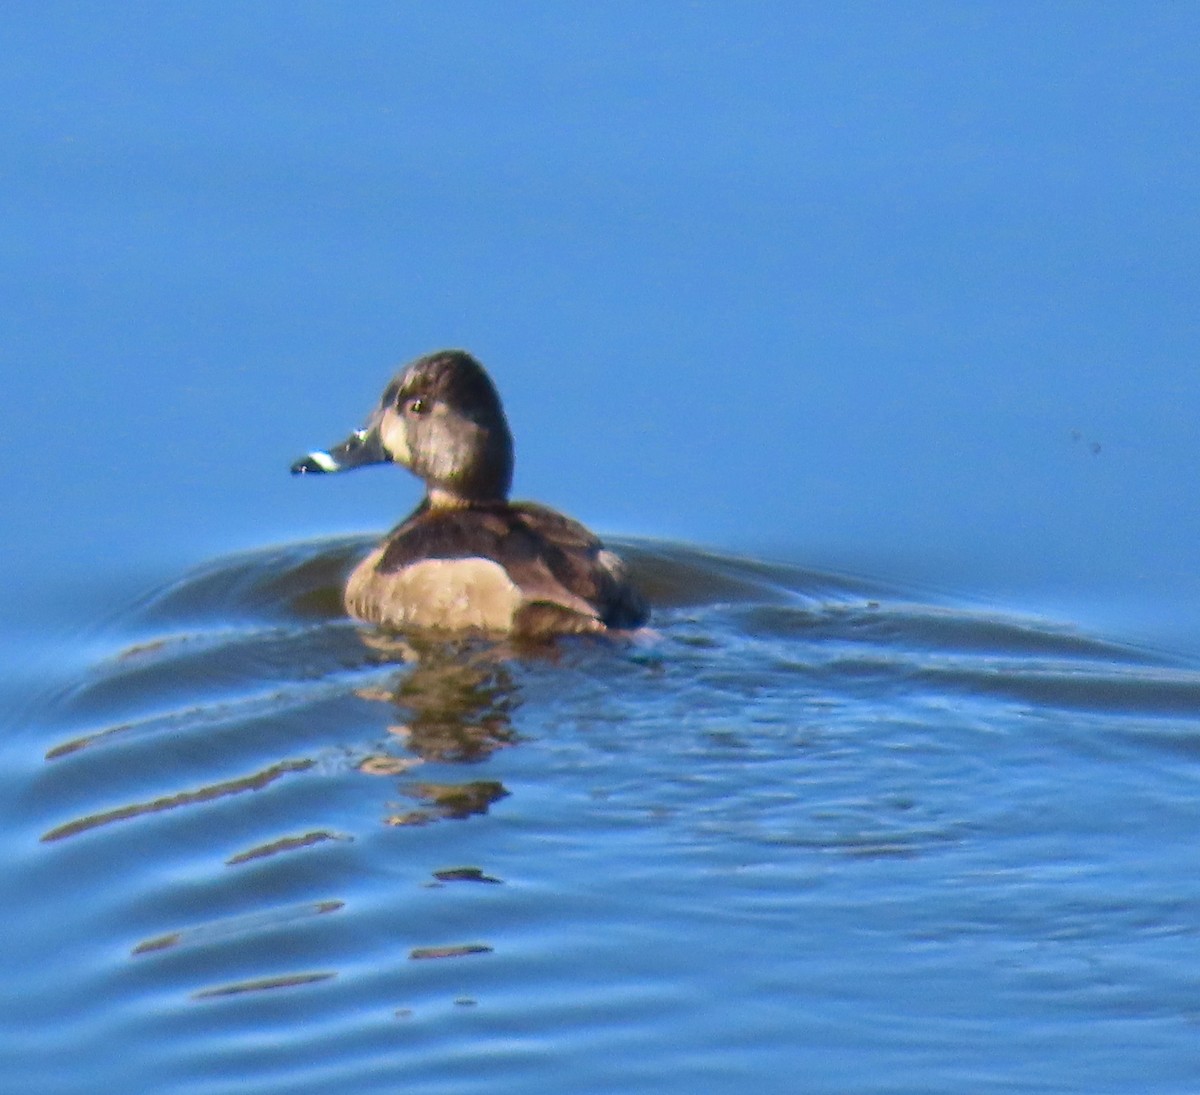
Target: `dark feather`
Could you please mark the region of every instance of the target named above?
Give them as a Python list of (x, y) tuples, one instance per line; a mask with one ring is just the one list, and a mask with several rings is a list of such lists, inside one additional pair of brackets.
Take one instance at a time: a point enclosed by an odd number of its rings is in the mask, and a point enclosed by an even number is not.
[(562, 605), (562, 601), (583, 600), (606, 626), (635, 627), (645, 622), (647, 612), (643, 601), (613, 569), (599, 539), (576, 521), (538, 504), (502, 502), (450, 509), (431, 509), (424, 505), (388, 535), (376, 572), (382, 574), (395, 573), (414, 563), (432, 559), (486, 558), (500, 564), (531, 603), (559, 604), (563, 609), (578, 611), (573, 605)]

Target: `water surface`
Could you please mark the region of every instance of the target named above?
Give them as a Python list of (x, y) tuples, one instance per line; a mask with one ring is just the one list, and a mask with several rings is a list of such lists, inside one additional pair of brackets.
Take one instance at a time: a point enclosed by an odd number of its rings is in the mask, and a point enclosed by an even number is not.
[(513, 1091), (1172, 1092), (1188, 1090), (1200, 1064), (1195, 963), (1200, 884), (1189, 865), (1200, 813), (1200, 674), (1192, 660), (1088, 634), (1044, 619), (1012, 617), (803, 569), (644, 540), (621, 544), (655, 604), (654, 633), (622, 641), (565, 641), (552, 648), (406, 642), (358, 627), (339, 612), (338, 584), (366, 542), (354, 538), (299, 543), (218, 560), (143, 598), (74, 650), (90, 658), (62, 687), (29, 696), (4, 743), (3, 1039), (0, 1088), (33, 1093), (103, 1090), (173, 1092)]

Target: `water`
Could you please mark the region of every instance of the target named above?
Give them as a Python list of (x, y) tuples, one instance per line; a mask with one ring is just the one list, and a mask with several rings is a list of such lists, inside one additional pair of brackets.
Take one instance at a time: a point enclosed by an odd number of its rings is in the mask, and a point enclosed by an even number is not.
[(1194, 967), (1200, 882), (1187, 866), (1200, 813), (1200, 674), (1192, 660), (1088, 635), (1070, 627), (919, 599), (840, 577), (649, 541), (620, 544), (655, 603), (654, 634), (623, 642), (571, 641), (537, 651), (480, 643), (415, 648), (360, 630), (338, 612), (338, 584), (363, 540), (306, 542), (218, 560), (141, 600), (88, 641), (93, 663), (62, 689), (34, 700), (4, 746), (3, 1089), (26, 1092), (612, 1091), (1163, 1092), (1188, 1090), (1200, 1064)]
[[(455, 1091), (1195, 1092), (1196, 758), (1200, 515), (1190, 483), (1200, 459), (1195, 114), (1200, 10), (1193, 5), (771, 4), (451, 5), (295, 0), (285, 5), (9, 5), (2, 85), (0, 536), (0, 1093)], [(475, 351), (499, 383), (517, 442), (517, 492), (620, 534), (656, 604), (656, 638), (545, 651), (381, 645), (339, 615), (336, 588), (363, 536), (413, 508), (420, 488), (396, 471), (293, 482), (288, 462), (358, 425), (398, 363), (444, 345)]]

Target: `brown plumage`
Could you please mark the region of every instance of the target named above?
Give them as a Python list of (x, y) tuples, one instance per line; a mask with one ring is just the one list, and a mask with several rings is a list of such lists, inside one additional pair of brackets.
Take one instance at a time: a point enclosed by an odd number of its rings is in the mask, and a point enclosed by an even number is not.
[(483, 366), (463, 351), (443, 351), (414, 360), (388, 386), (365, 427), (328, 452), (313, 452), (292, 466), (293, 473), (338, 471), (370, 463), (393, 461), (405, 465), (426, 482), (426, 497), (413, 513), (358, 565), (347, 582), (344, 602), (351, 615), (368, 622), (401, 629), (471, 630), (533, 636), (638, 627), (648, 619), (648, 607), (627, 576), (623, 562), (582, 525), (546, 506), (507, 501), (512, 472), (512, 439), (498, 395)]

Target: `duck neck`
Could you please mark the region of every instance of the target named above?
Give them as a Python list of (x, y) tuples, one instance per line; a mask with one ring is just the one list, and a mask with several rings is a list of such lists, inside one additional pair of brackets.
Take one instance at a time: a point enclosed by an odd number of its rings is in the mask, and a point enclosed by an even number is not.
[(441, 511), (464, 509), (494, 505), (501, 505), (507, 500), (503, 497), (473, 497), (440, 487), (430, 486), (427, 491), (426, 499), (428, 508), (432, 510)]
[(429, 508), (443, 510), (502, 505), (507, 501), (513, 473), (513, 454), (511, 437), (503, 421), (500, 427), (487, 431), (484, 443), (447, 469), (438, 469), (439, 474), (425, 476)]

